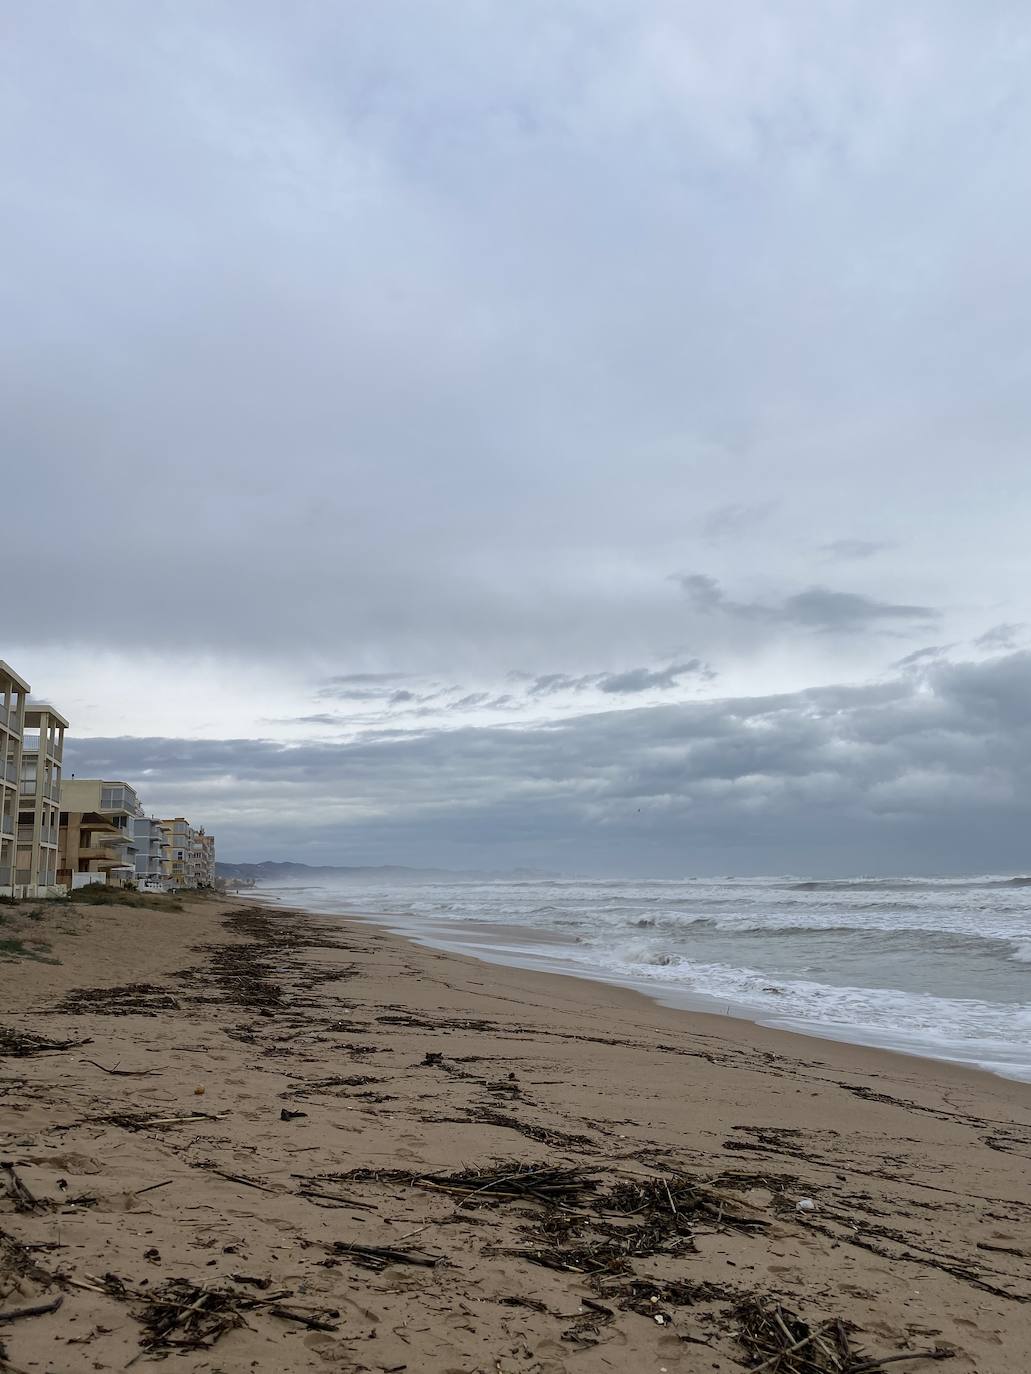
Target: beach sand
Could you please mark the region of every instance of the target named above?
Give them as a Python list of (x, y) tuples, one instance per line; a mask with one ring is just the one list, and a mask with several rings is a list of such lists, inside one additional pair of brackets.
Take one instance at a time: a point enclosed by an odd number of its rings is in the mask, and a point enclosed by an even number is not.
[[(370, 924), (263, 907), (246, 898), (203, 898), (174, 913), (115, 907), (4, 908), (4, 935), (45, 941), (54, 964), (19, 957), (0, 961), (0, 1027), (82, 1045), (22, 1055), (9, 1038), (0, 1048), (0, 1195), (0, 1371), (119, 1370), (169, 1349), (181, 1371), (317, 1370), (507, 1374), (612, 1371), (731, 1371), (758, 1365), (773, 1345), (748, 1345), (743, 1330), (772, 1327), (784, 1344), (819, 1335), (770, 1371), (821, 1370), (841, 1332), (868, 1357), (914, 1356), (887, 1369), (1015, 1374), (1031, 1364), (1031, 1088), (965, 1069), (758, 1028), (742, 1021), (664, 1009), (630, 991), (425, 949)], [(57, 1310), (5, 1320), (3, 1314), (60, 1300)], [(349, 1247), (404, 1251), (409, 1264)], [(176, 1344), (200, 1335), (216, 1343), (195, 1351)], [(226, 1304), (198, 1289), (233, 1291)]]

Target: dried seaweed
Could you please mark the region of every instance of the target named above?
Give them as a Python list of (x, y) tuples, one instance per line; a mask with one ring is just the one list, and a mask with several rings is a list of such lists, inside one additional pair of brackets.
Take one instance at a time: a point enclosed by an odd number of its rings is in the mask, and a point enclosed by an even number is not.
[(736, 1199), (703, 1182), (682, 1176), (664, 1177), (620, 1181), (606, 1194), (598, 1199), (597, 1207), (626, 1216), (644, 1215), (655, 1220), (661, 1229), (674, 1231), (684, 1229), (692, 1222), (704, 1221), (710, 1224), (743, 1231), (757, 1231), (767, 1228), (768, 1222), (744, 1212)]
[(423, 1252), (386, 1247), (369, 1246), (356, 1243), (338, 1241), (333, 1244), (332, 1251), (335, 1256), (349, 1259), (357, 1265), (379, 1272), (391, 1265), (397, 1264), (432, 1268), (442, 1262), (442, 1257), (427, 1254)]
[(55, 1040), (28, 1032), (22, 1032), (6, 1026), (0, 1026), (0, 1057), (23, 1058), (81, 1047), (93, 1043), (92, 1038), (80, 1038), (61, 1040)]
[(530, 1199), (540, 1203), (569, 1205), (580, 1201), (598, 1186), (595, 1180), (579, 1167), (529, 1165), (521, 1163), (500, 1162), (489, 1168), (466, 1170), (448, 1175), (428, 1175), (411, 1179), (418, 1186), (449, 1192), (463, 1196), (463, 1205)]
[(87, 1014), (119, 1016), (137, 1015), (154, 1016), (163, 1011), (180, 1010), (180, 1004), (168, 993), (167, 989), (153, 984), (138, 983), (105, 987), (71, 989), (51, 1010), (58, 1014), (81, 1015)]
[(848, 1326), (838, 1317), (813, 1327), (785, 1306), (758, 1298), (748, 1298), (737, 1307), (734, 1314), (737, 1325), (737, 1338), (750, 1358), (749, 1369), (767, 1371), (771, 1374), (847, 1374), (855, 1369), (859, 1354), (851, 1345)]
[(128, 1294), (145, 1304), (134, 1314), (145, 1329), (139, 1343), (145, 1352), (166, 1353), (176, 1350), (197, 1350), (210, 1348), (227, 1332), (245, 1324), (244, 1313), (262, 1308), (278, 1318), (292, 1320), (316, 1331), (332, 1331), (337, 1329), (333, 1319), (340, 1315), (336, 1310), (315, 1311), (285, 1307), (280, 1299), (290, 1295), (286, 1292), (265, 1298), (250, 1295), (226, 1288), (198, 1286), (183, 1278), (171, 1278), (146, 1295), (138, 1293)]
[(0, 1166), (0, 1184), (6, 1197), (13, 1202), (14, 1208), (17, 1212), (30, 1213), (47, 1210), (50, 1204), (36, 1198), (18, 1174), (13, 1161), (1, 1161)]

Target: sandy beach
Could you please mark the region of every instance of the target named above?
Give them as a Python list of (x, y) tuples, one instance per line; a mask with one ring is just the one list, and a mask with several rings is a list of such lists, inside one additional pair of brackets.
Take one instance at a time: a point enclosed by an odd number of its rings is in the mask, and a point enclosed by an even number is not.
[(536, 1374), (572, 1371), (890, 1370), (1006, 1374), (1024, 1368), (1031, 1345), (1031, 1088), (961, 1068), (756, 1028), (740, 1020), (662, 1009), (634, 993), (572, 978), (496, 966), (414, 945), (365, 921), (310, 916), (239, 899), (193, 898), (177, 911), (59, 905), (0, 909), (7, 952), (0, 963), (0, 1371), (113, 1370), (172, 1354), (176, 1369)]

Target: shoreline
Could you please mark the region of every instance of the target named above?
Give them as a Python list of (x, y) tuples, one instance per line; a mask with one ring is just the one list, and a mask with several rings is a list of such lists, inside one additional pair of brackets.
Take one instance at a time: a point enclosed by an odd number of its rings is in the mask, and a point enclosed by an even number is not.
[[(184, 1371), (400, 1371), (452, 1374), (603, 1374), (628, 1368), (727, 1374), (761, 1363), (749, 1326), (774, 1309), (814, 1330), (840, 1319), (851, 1327), (850, 1346), (925, 1374), (948, 1352), (950, 1374), (1012, 1374), (1031, 1345), (1031, 1210), (1025, 1183), (1031, 1148), (1031, 1091), (975, 1070), (756, 1027), (744, 1020), (667, 1009), (628, 989), (426, 949), (373, 923), (235, 899), (187, 900), (181, 913), (62, 906), (29, 926), (49, 942), (51, 961), (3, 961), (4, 1026), (51, 1042), (38, 1052), (0, 1055), (0, 1152), (35, 1201), (0, 1200), (0, 1311), (63, 1300), (60, 1306), (0, 1328), (10, 1366), (34, 1374), (70, 1368), (120, 1369), (148, 1348), (155, 1298), (175, 1282), (229, 1306), (211, 1348), (169, 1347)], [(512, 1180), (547, 1176), (569, 1199), (512, 1193)]]
[[(328, 911), (309, 908), (295, 901), (281, 907), (274, 890), (258, 888), (250, 894), (256, 902), (267, 902), (271, 909), (295, 910), (317, 919), (356, 921), (369, 924), (419, 948), (435, 950), (493, 968), (523, 970), (530, 974), (559, 979), (570, 979), (631, 996), (650, 1006), (690, 1018), (702, 1017), (721, 1029), (709, 1033), (724, 1034), (727, 1023), (741, 1023), (760, 1034), (814, 1042), (810, 1052), (816, 1053), (816, 1045), (834, 1045), (938, 1067), (945, 1067), (1025, 1088), (1031, 1102), (1031, 1078), (971, 1059), (935, 1055), (916, 1048), (849, 1037), (846, 1026), (840, 1034), (816, 1024), (778, 1025), (770, 1019), (759, 1019), (747, 1005), (728, 1002), (725, 1013), (717, 1009), (724, 999), (701, 994), (665, 992), (640, 980), (625, 979), (548, 963), (547, 956), (519, 958), (493, 955), (489, 939), (480, 946), (466, 945), (458, 935), (448, 941), (446, 932), (422, 935), (401, 913), (384, 913), (355, 910)], [(484, 936), (499, 931), (518, 932), (527, 945), (539, 944), (543, 951), (561, 938), (523, 926), (483, 926)]]

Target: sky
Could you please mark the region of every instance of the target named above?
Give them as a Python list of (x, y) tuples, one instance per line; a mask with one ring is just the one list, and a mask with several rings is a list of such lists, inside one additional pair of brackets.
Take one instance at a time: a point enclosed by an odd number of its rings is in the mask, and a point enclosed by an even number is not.
[(0, 654), (71, 719), (66, 770), (133, 781), (149, 810), (206, 824), (224, 860), (506, 868), (637, 876), (733, 873), (1013, 872), (1031, 867), (1031, 255), (1031, 14), (1020, 0), (708, 4), (697, 0), (317, 0), (0, 1), (0, 512), (16, 595), (2, 603)]

